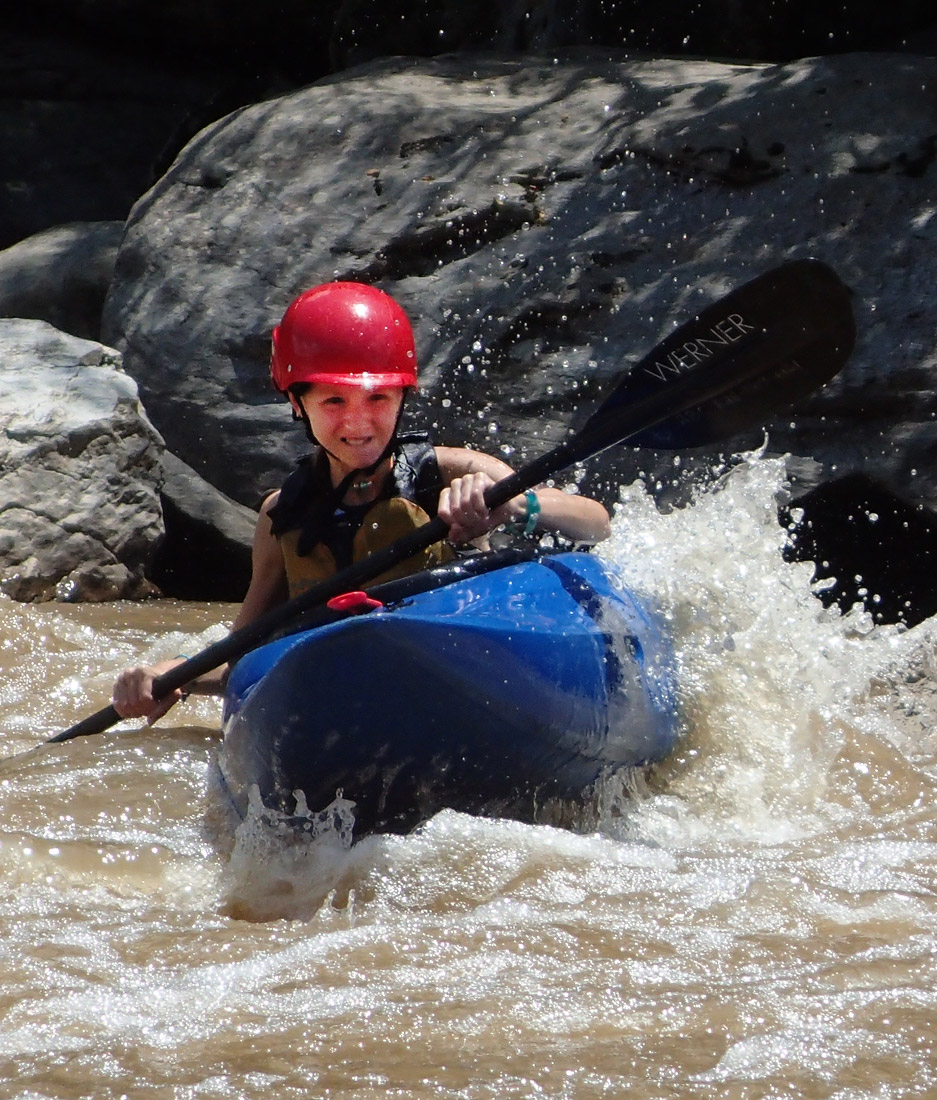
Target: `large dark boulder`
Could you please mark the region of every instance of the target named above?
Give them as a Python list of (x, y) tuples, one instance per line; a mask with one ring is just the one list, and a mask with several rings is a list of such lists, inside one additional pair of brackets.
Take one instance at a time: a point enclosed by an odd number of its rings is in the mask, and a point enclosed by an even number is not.
[(903, 623), (910, 627), (937, 613), (937, 514), (922, 505), (912, 505), (873, 478), (858, 472), (810, 489), (782, 511), (782, 520), (791, 530), (791, 541), (785, 555), (788, 560), (814, 562), (817, 595), (826, 606), (836, 605), (844, 614), (857, 604), (865, 607), (877, 623)]
[(165, 535), (155, 550), (148, 568), (148, 576), (164, 595), (182, 599), (241, 601), (246, 593), (251, 574), (251, 550), (256, 516), (254, 512), (230, 500), (206, 483), (190, 467), (167, 451), (162, 460), (163, 477), (160, 494)]
[[(859, 471), (900, 489), (912, 503), (937, 499), (934, 463), (937, 305), (933, 293), (937, 220), (932, 216), (937, 140), (926, 90), (937, 84), (937, 60), (893, 55), (847, 55), (778, 66), (592, 57), (519, 62), (468, 57), (376, 63), (230, 115), (198, 135), (130, 217), (105, 312), (105, 338), (121, 349), (152, 417), (173, 451), (228, 496), (250, 506), (286, 473), (305, 444), (267, 380), (269, 334), (289, 300), (304, 287), (339, 276), (377, 283), (396, 294), (415, 320), (424, 384), (413, 414), (444, 442), (473, 444), (522, 462), (562, 438), (570, 422), (678, 321), (753, 275), (791, 257), (817, 255), (831, 264), (853, 290), (860, 337), (851, 364), (823, 393), (770, 423), (772, 449), (816, 457), (832, 477)], [(610, 503), (638, 471), (666, 484), (674, 472), (671, 456), (618, 450), (589, 465), (584, 484)], [(725, 443), (731, 449), (761, 441), (758, 433)]]

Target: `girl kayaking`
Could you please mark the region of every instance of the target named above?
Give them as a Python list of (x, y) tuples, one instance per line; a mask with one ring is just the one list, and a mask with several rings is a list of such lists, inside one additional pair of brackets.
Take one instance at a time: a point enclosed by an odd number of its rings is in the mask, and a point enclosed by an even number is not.
[[(448, 524), (448, 537), (376, 578), (374, 584), (451, 560), (460, 547), (485, 545), (488, 533), (501, 526), (527, 538), (553, 532), (578, 544), (595, 544), (610, 535), (608, 513), (598, 501), (542, 486), (515, 497), (491, 512), (484, 501), (485, 489), (513, 472), (499, 458), (466, 448), (436, 447), (424, 436), (399, 431), (407, 394), (417, 386), (417, 364), (413, 332), (405, 312), (393, 298), (375, 287), (351, 282), (332, 282), (307, 290), (291, 303), (273, 334), (270, 370), (273, 384), (287, 399), (316, 448), (261, 506), (253, 542), (251, 583), (232, 628), (236, 631), (287, 599), (439, 516)], [(152, 724), (183, 695), (179, 690), (156, 701), (152, 693), (154, 679), (185, 660), (181, 658), (125, 670), (114, 685), (113, 706), (122, 717), (146, 717)], [(206, 693), (218, 692), (223, 682), (223, 668), (187, 687)]]

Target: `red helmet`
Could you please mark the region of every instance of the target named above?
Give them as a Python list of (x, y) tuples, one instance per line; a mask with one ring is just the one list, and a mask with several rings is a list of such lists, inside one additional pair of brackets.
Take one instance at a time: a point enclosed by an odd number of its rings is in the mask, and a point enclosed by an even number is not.
[(273, 330), (270, 372), (274, 385), (283, 393), (294, 383), (320, 382), (369, 388), (389, 386), (407, 387), (417, 385), (415, 343), (410, 323), (404, 311), (393, 298), (375, 287), (352, 282), (331, 282), (306, 290), (289, 305), (280, 324)]

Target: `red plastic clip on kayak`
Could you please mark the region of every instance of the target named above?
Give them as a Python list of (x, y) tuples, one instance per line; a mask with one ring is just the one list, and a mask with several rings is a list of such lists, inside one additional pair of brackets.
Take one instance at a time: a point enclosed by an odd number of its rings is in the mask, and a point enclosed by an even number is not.
[(328, 609), (354, 614), (370, 611), (384, 606), (382, 602), (371, 597), (364, 591), (351, 591), (335, 596), (327, 602)]

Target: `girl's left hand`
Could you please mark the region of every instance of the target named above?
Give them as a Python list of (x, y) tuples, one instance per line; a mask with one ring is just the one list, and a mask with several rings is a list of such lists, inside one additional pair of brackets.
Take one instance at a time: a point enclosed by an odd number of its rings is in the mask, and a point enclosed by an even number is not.
[(449, 541), (458, 544), (467, 543), (479, 538), (502, 523), (509, 521), (512, 517), (511, 501), (492, 512), (488, 508), (484, 500), (484, 494), (487, 488), (496, 483), (486, 472), (478, 471), (454, 478), (448, 487), (443, 490), (439, 498), (438, 514), (449, 526)]

